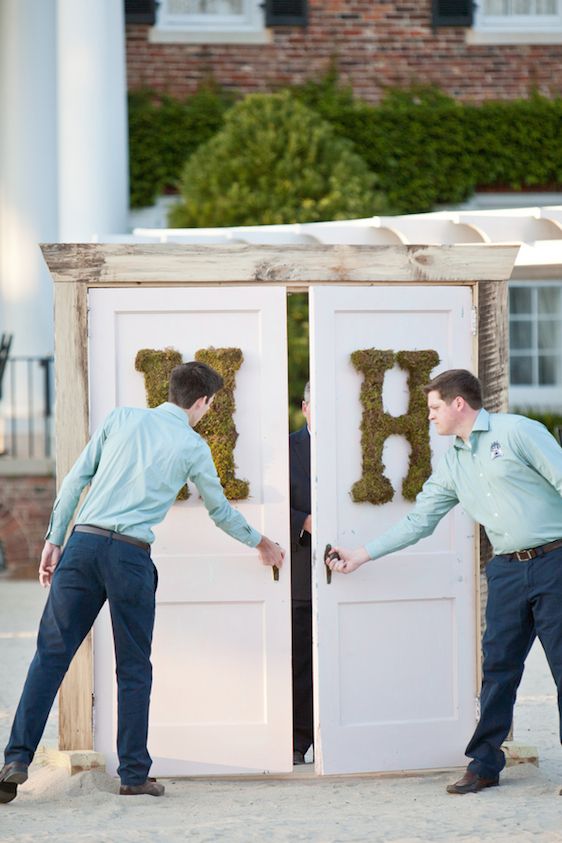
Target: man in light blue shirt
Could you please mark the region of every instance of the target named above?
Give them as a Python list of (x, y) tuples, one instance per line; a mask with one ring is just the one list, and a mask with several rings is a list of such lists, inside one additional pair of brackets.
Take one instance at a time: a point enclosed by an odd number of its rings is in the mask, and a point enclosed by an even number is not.
[[(61, 485), (51, 516), (39, 569), (40, 583), (51, 588), (40, 624), (36, 652), (28, 674), (5, 753), (5, 764), (0, 773), (0, 803), (11, 801), (25, 780), (59, 686), (73, 657), (107, 599), (110, 605), (116, 657), (118, 693), (118, 753), (122, 795), (162, 795), (165, 787), (148, 777), (151, 761), (147, 748), (148, 716), (152, 674), (150, 655), (154, 620), (157, 573), (150, 556), (150, 545), (154, 538), (152, 527), (162, 521), (187, 479), (194, 483), (214, 523), (235, 539), (257, 549), (264, 565), (281, 566), (285, 552), (274, 542), (257, 532), (226, 500), (207, 444), (193, 428), (209, 409), (215, 394), (224, 384), (220, 375), (207, 365), (193, 362), (177, 366), (171, 373), (169, 401), (154, 409), (118, 408), (111, 412), (92, 438)], [(83, 489), (90, 483), (90, 490), (76, 517), (74, 529), (61, 556), (61, 547)]]
[(467, 370), (451, 370), (439, 375), (424, 388), (428, 400), (429, 418), (441, 435), (455, 435), (455, 440), (422, 489), (411, 512), (381, 536), (356, 549), (334, 548), (330, 566), (335, 572), (350, 573), (369, 561), (406, 547), (431, 534), (438, 523), (456, 503), (485, 528), (496, 554), (486, 567), (488, 586), (480, 721), (465, 753), (471, 760), (464, 776), (446, 789), (451, 793), (462, 794), (497, 785), (506, 760), (500, 746), (510, 730), (516, 694), (528, 652), (537, 634), (544, 647), (557, 688), (562, 735), (562, 449), (542, 424), (521, 416), (509, 414), (491, 414), (482, 408), (481, 385)]

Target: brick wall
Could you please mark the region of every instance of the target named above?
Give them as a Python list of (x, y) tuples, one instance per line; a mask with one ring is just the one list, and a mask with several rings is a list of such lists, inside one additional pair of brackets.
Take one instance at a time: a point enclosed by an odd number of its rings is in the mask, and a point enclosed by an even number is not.
[(0, 543), (3, 557), (6, 568), (0, 572), (1, 576), (12, 578), (31, 579), (37, 577), (40, 555), (47, 526), (55, 495), (55, 478), (51, 476), (0, 476)]
[(308, 28), (275, 27), (272, 44), (252, 45), (226, 45), (148, 44), (148, 26), (131, 24), (127, 28), (127, 57), (128, 85), (131, 90), (148, 87), (182, 97), (191, 94), (201, 81), (211, 76), (223, 86), (246, 92), (265, 91), (323, 76), (335, 60), (343, 82), (350, 83), (357, 95), (370, 102), (377, 102), (386, 86), (408, 86), (416, 83), (435, 84), (459, 100), (472, 101), (526, 97), (535, 89), (550, 97), (562, 93), (562, 45), (466, 45), (463, 27), (431, 29), (430, 0), (403, 0), (397, 3), (378, 0), (310, 0)]

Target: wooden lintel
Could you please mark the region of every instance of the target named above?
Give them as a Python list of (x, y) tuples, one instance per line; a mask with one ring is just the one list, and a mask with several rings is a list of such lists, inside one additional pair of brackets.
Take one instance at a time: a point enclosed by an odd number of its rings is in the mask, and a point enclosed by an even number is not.
[(303, 287), (311, 284), (384, 283), (437, 283), (474, 282), (482, 280), (504, 280), (509, 277), (519, 248), (518, 244), (407, 245), (387, 246), (325, 245), (321, 246), (217, 245), (165, 244), (42, 244), (43, 255), (56, 283), (85, 283), (89, 286), (207, 284), (265, 284)]

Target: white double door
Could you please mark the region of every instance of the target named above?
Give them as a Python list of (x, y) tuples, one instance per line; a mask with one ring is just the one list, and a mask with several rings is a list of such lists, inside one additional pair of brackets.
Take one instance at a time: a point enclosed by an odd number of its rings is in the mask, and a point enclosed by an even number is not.
[[(350, 362), (350, 353), (361, 348), (404, 350), (435, 348), (441, 359), (439, 368), (472, 367), (471, 294), (468, 288), (379, 288), (311, 288), (311, 329), (313, 544), (313, 597), (315, 644), (315, 753), (317, 773), (431, 768), (462, 764), (464, 746), (474, 726), (476, 667), (474, 528), (459, 510), (443, 521), (434, 536), (393, 557), (370, 563), (352, 576), (334, 575), (328, 586), (322, 556), (325, 543), (355, 545), (374, 537), (409, 509), (399, 494), (385, 506), (352, 503), (348, 490), (361, 475), (359, 377)], [(155, 776), (287, 772), (292, 768), (290, 570), (289, 558), (275, 581), (271, 570), (261, 567), (257, 552), (235, 542), (215, 528), (193, 489), (188, 501), (177, 502), (157, 530), (152, 554), (160, 574), (153, 652), (154, 677), (149, 738)], [(143, 375), (134, 369), (137, 350), (175, 348), (186, 361), (203, 348), (240, 348), (245, 360), (236, 375), (236, 474), (250, 483), (249, 498), (234, 504), (257, 529), (289, 548), (286, 309), (284, 288), (91, 289), (89, 360), (92, 430), (115, 405), (146, 406)], [(110, 618), (106, 609), (96, 623), (94, 641), (95, 745), (115, 770), (116, 694)], [(407, 398), (402, 373), (391, 370), (384, 383), (388, 412), (399, 415)], [(388, 475), (397, 489), (406, 470), (406, 445), (390, 441), (384, 457)], [(431, 439), (435, 459), (449, 442)]]

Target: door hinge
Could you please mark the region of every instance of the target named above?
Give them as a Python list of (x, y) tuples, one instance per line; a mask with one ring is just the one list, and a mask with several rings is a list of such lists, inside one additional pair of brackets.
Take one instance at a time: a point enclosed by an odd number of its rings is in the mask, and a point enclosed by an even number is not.
[(475, 700), (475, 717), (477, 723), (480, 720), (481, 712), (480, 697), (476, 695)]
[(471, 309), (471, 331), (473, 336), (477, 336), (478, 332), (478, 310), (477, 306), (473, 305)]

